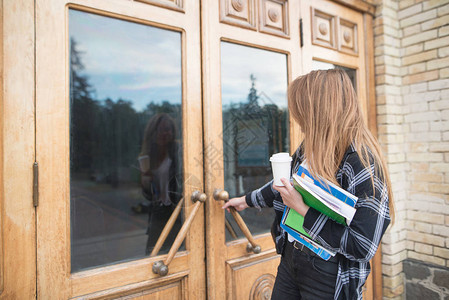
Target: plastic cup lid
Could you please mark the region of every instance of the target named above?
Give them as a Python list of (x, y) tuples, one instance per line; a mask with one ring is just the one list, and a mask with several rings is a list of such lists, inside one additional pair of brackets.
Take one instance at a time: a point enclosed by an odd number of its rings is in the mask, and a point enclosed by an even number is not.
[(292, 161), (292, 157), (286, 152), (281, 152), (279, 153), (274, 154), (270, 157), (270, 161), (273, 162), (288, 162)]

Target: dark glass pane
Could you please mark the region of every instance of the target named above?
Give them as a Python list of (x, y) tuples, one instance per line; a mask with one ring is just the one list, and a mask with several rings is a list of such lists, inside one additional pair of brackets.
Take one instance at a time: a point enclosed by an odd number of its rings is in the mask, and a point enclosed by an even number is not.
[[(182, 162), (181, 67), (181, 37), (179, 33), (69, 9), (70, 59), (70, 176), (71, 200), (71, 272), (128, 260), (142, 258), (150, 253), (164, 225), (182, 194)], [(180, 228), (181, 221), (179, 217), (177, 222), (160, 253), (166, 253)]]
[[(224, 170), (225, 186), (231, 197), (239, 196), (262, 186), (273, 178), (269, 158), (273, 153), (289, 151), (289, 128), (286, 92), (288, 83), (287, 76), (287, 55), (229, 43), (221, 42), (221, 77), (222, 95)], [(268, 232), (274, 217), (274, 208), (265, 208), (260, 210), (254, 209), (245, 209), (241, 214), (252, 233), (257, 234)], [(232, 227), (239, 238), (243, 236), (230, 214), (226, 213), (227, 227), (226, 233), (227, 240), (235, 239), (230, 232)]]
[(337, 65), (330, 63), (314, 60), (312, 62), (312, 69), (315, 70), (321, 70), (336, 69), (336, 68), (344, 70), (348, 75), (353, 85), (355, 90), (357, 91), (356, 73), (356, 69), (349, 68)]

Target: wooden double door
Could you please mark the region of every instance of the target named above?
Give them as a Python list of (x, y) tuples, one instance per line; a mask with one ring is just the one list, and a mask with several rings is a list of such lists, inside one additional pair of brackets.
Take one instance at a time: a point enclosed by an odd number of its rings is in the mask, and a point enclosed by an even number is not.
[[(351, 8), (329, 1), (247, 0), (194, 1), (172, 0), (79, 0), (67, 1), (55, 0), (33, 1), (3, 1), (2, 70), (3, 77), (1, 162), (2, 168), (0, 298), (41, 299), (269, 299), (279, 259), (269, 232), (274, 212), (270, 208), (245, 210), (239, 219), (221, 209), (224, 199), (244, 194), (270, 181), (269, 155), (278, 152), (293, 152), (300, 142), (300, 130), (290, 117), (287, 108), (286, 89), (290, 80), (313, 69), (342, 67), (350, 74), (368, 119), (376, 112), (369, 109), (373, 96), (370, 39), (371, 7), (353, 0)], [(374, 296), (373, 280), (370, 276), (365, 295), (370, 299)]]

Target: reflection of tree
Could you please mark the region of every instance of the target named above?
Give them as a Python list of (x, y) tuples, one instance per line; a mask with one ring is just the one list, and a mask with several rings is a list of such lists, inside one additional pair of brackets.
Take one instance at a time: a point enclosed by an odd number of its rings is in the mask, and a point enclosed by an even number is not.
[(132, 101), (121, 99), (107, 99), (103, 101), (96, 99), (94, 88), (89, 81), (89, 77), (83, 73), (82, 52), (78, 51), (76, 41), (72, 38), (70, 42), (70, 92), (71, 114), (70, 132), (71, 136), (71, 166), (72, 176), (74, 175), (110, 183), (115, 186), (121, 181), (138, 180), (138, 175), (137, 171), (132, 172), (129, 167), (135, 164), (139, 152), (145, 126), (149, 118), (157, 113), (164, 112), (175, 116), (179, 126), (181, 125), (181, 106), (172, 104), (166, 100), (159, 104), (150, 102), (142, 112), (137, 112), (132, 105)]
[[(269, 156), (274, 153), (288, 151), (288, 113), (287, 109), (281, 109), (263, 92), (258, 92), (255, 86), (256, 77), (252, 74), (250, 74), (251, 86), (245, 102), (235, 103), (223, 108), (223, 132), (225, 175), (227, 182), (226, 188), (230, 190), (231, 194), (240, 194), (255, 188), (264, 183), (271, 175), (271, 171), (269, 163)], [(245, 178), (244, 191), (239, 190), (237, 179), (240, 175)], [(236, 186), (235, 192), (232, 186)]]

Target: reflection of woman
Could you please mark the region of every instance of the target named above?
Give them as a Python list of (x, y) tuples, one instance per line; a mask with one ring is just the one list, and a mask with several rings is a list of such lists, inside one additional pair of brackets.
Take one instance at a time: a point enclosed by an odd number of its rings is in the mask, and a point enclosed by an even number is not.
[[(272, 299), (362, 299), (362, 288), (370, 272), (370, 261), (376, 252), (382, 236), (390, 222), (390, 207), (392, 208), (391, 188), (387, 169), (377, 140), (371, 135), (364, 121), (352, 83), (346, 73), (340, 70), (315, 71), (299, 77), (290, 84), (288, 93), (289, 109), (293, 117), (299, 124), (304, 135), (304, 141), (293, 156), (292, 172), (296, 172), (300, 163), (306, 159), (311, 172), (342, 187), (359, 198), (356, 206), (357, 210), (350, 225), (343, 225), (336, 222), (305, 204), (300, 194), (295, 190), (287, 179), (282, 179), (284, 186), (274, 186), (271, 182), (245, 196), (231, 199), (225, 204), (224, 209), (232, 206), (240, 211), (250, 206), (261, 207), (273, 206), (277, 214), (272, 229), (278, 253), (282, 256), (273, 290)], [(293, 239), (279, 225), (285, 205), (292, 208), (304, 217), (303, 227), (311, 238), (337, 254), (326, 262)]]
[[(163, 228), (180, 198), (178, 193), (176, 176), (178, 164), (177, 153), (177, 148), (175, 140), (176, 130), (174, 121), (165, 112), (154, 116), (150, 119), (145, 129), (142, 147), (138, 158), (141, 172), (141, 182), (143, 195), (149, 202), (149, 220), (147, 232), (148, 238), (146, 248), (146, 253), (149, 254), (154, 246)], [(169, 246), (173, 240), (181, 225), (178, 219), (166, 241), (165, 245)], [(167, 249), (163, 247), (162, 250)]]

